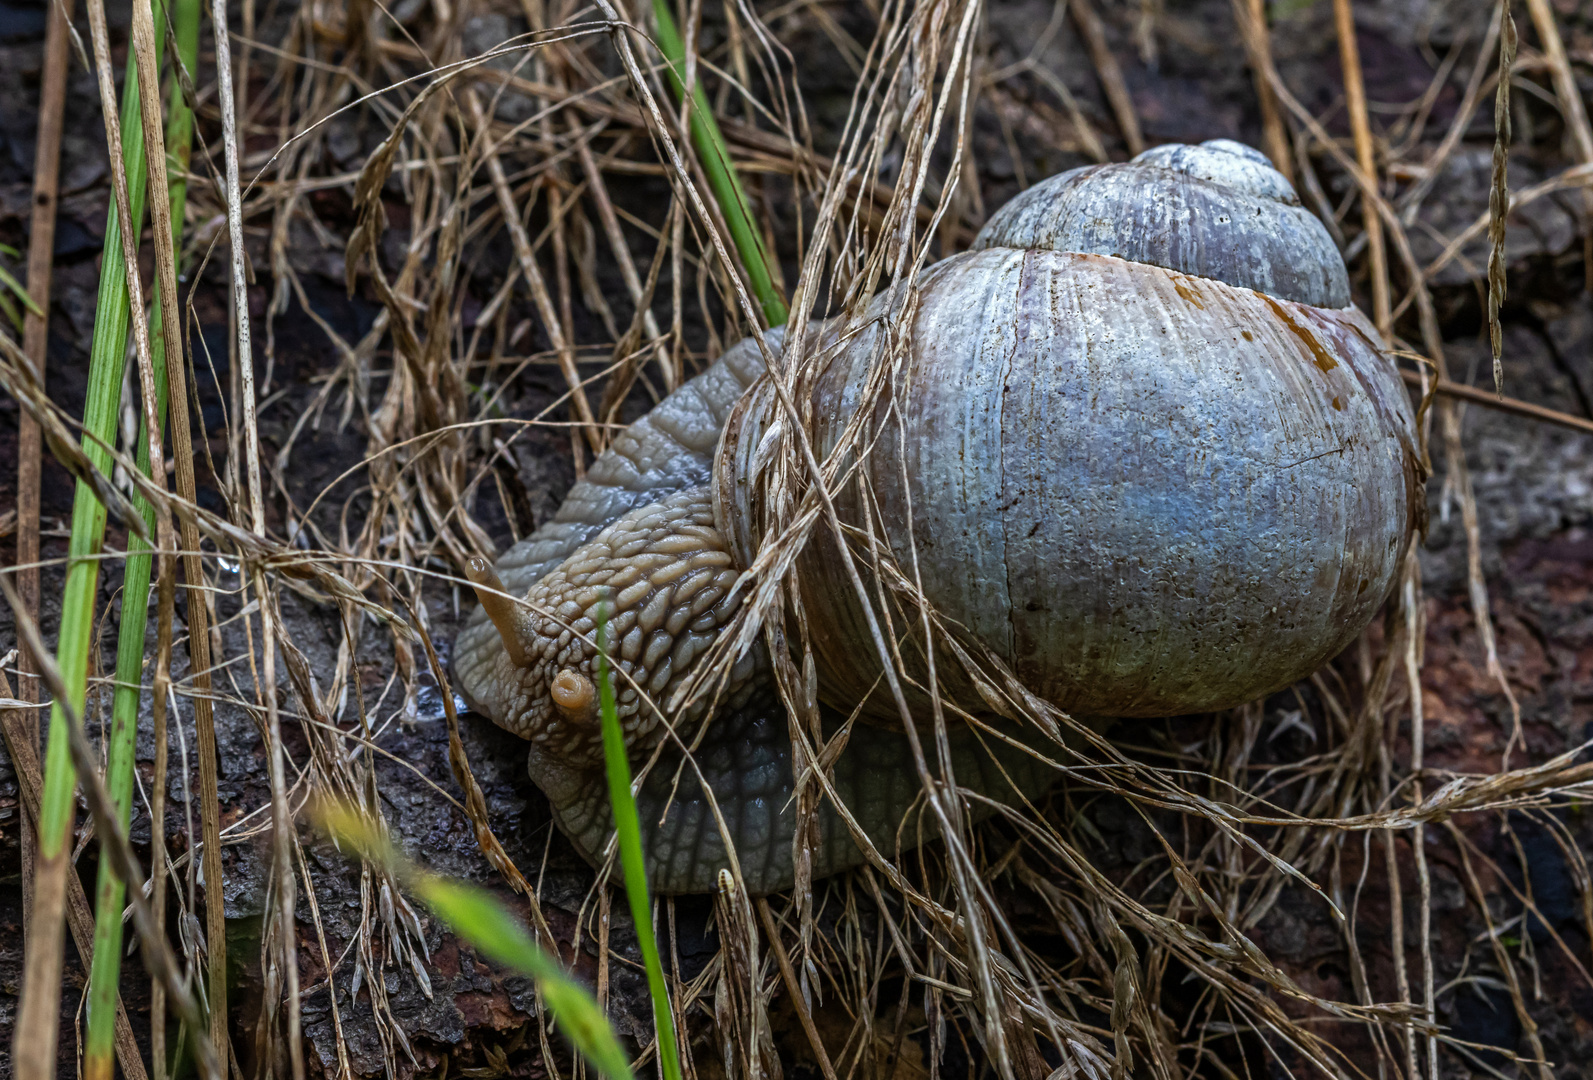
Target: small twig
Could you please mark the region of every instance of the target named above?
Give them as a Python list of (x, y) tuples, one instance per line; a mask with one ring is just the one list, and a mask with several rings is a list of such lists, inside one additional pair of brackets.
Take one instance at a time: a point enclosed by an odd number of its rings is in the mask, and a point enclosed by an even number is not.
[(1109, 158), (1096, 131), (1069, 88), (1057, 75), (1041, 64), (1030, 61), (1027, 69), (1037, 80), (1050, 89), (1061, 101), (1078, 138), (1083, 145), (1084, 152), (1096, 163), (1106, 163)]
[[(50, 1076), (56, 1037), (55, 1013), (60, 989), (63, 909), (67, 886), (64, 878), (72, 874), (69, 856), (72, 811), (64, 817), (39, 829), (39, 850), (43, 860), (36, 877), (41, 924), (36, 922), (30, 938), (24, 997), (17, 1019), (16, 1071), (21, 1078)], [(123, 146), (102, 0), (89, 0), (88, 7), (96, 80), (108, 150), (113, 196), (113, 214), (123, 242), (119, 245), (128, 307), (139, 315), (131, 320), (138, 365), (145, 395), (146, 417), (154, 417), (153, 370), (137, 259), (139, 218), (132, 210), (127, 160)], [(77, 708), (44, 648), (30, 640), (28, 646), (48, 682), (52, 669), (56, 680), (50, 684), (59, 712), (52, 713), (52, 740), (59, 737), (62, 719), (69, 730), (78, 726)], [(89, 1075), (98, 1076), (109, 1070), (114, 1031), (92, 1029), (86, 1064)], [(72, 775), (51, 769), (47, 783), (48, 801), (71, 800)], [(19, 637), (25, 624), (32, 626), (32, 617), (13, 599)], [(161, 460), (158, 428), (150, 432), (153, 460)], [(74, 541), (89, 540), (93, 529), (79, 529), (75, 521)], [(86, 677), (86, 671), (73, 663), (74, 679)], [(87, 960), (92, 984), (95, 967), (92, 956)], [(167, 528), (163, 536), (163, 548), (172, 542)], [(101, 538), (94, 536), (91, 543), (96, 550)], [(12, 598), (9, 582), (0, 582)], [(69, 605), (63, 600), (63, 624)], [(41, 822), (52, 816), (41, 810)], [(81, 730), (69, 733), (81, 739)], [(50, 756), (59, 763), (58, 751)], [(92, 610), (92, 596), (85, 607)]]
[(1517, 46), (1517, 35), (1509, 0), (1501, 0), (1500, 7), (1502, 31), (1499, 43), (1499, 76), (1497, 84), (1494, 119), (1495, 127), (1489, 200), (1489, 233), (1490, 251), (1487, 266), (1488, 298), (1488, 321), (1495, 391), (1502, 394), (1503, 378), (1502, 360), (1503, 334), (1499, 313), (1506, 291), (1505, 241), (1509, 202), (1507, 167), (1509, 150), (1513, 140), (1510, 107), (1511, 71), (1514, 64)]
[[(64, 107), (69, 61), (68, 26), (75, 0), (64, 0), (48, 5), (36, 144), (26, 287), (35, 304), (24, 315), (23, 349), (42, 388), (46, 381), (49, 316)], [(17, 518), (17, 583), (30, 615), (37, 615), (39, 594), (39, 502), (41, 443), (38, 424), (24, 412), (19, 427)], [(22, 700), (37, 702), (40, 697), (35, 678), (23, 678), (17, 687)], [(21, 652), (20, 665), (24, 671), (33, 671), (27, 651)]]
[(1293, 156), (1289, 137), (1279, 110), (1277, 97), (1265, 74), (1271, 63), (1271, 45), (1264, 0), (1233, 0), (1232, 7), (1251, 66), (1262, 123), (1263, 138), (1267, 153), (1275, 168), (1287, 178), (1293, 179)]
[[(239, 376), (248, 499), (254, 534), (265, 535), (265, 527), (252, 348), (239, 173), (238, 105), (234, 98), (226, 0), (212, 0), (212, 23), (215, 43), (218, 102), (222, 119), (225, 178), (223, 187), (230, 244), (230, 270), (237, 353), (235, 369)], [(255, 562), (252, 577), (256, 595), (260, 603), (263, 640), (263, 674), (258, 689), (266, 708), (267, 762), (270, 785), (276, 910), (267, 920), (277, 922), (288, 1012), (288, 1048), (293, 1080), (303, 1080), (305, 1073), (300, 1025), (294, 869), (291, 858), (291, 817), (286, 803), (281, 736), (276, 693), (275, 630), (272, 605), (265, 586), (265, 571)], [(220, 876), (211, 879), (207, 862), (207, 908), (211, 889), (220, 892)], [(212, 1032), (218, 1044), (224, 1044), (226, 1027)], [(201, 605), (201, 601), (189, 604), (190, 610)], [(224, 970), (220, 992), (225, 993)], [(206, 856), (212, 854), (207, 841)]]
[[(130, 60), (138, 79), (137, 113), (143, 136), (143, 165), (152, 199), (159, 307), (156, 318), (163, 326), (162, 341), (149, 342), (139, 306), (141, 400), (144, 412), (142, 462), (164, 462), (162, 431), (167, 404), (162, 395), (160, 365), (183, 362), (177, 296), (172, 203), (167, 177), (167, 146), (161, 120), (160, 43), (150, 0), (134, 0)], [(125, 589), (118, 636), (117, 687), (114, 697), (112, 731), (106, 751), (105, 777), (124, 828), (131, 808), (137, 723), (139, 670), (144, 656), (151, 554), (134, 539), (125, 566)], [(123, 887), (109, 860), (101, 861), (97, 888), (95, 940), (89, 987), (89, 1026), (83, 1049), (85, 1074), (93, 1078), (110, 1074), (115, 1031), (105, 1005), (116, 996), (121, 974)], [(158, 531), (161, 580), (161, 626), (157, 633), (155, 708), (157, 738), (164, 737), (164, 697), (169, 678), (170, 620), (177, 539), (168, 507), (142, 500), (146, 523)], [(164, 1074), (164, 991), (157, 978), (151, 988), (151, 1048), (157, 1074)], [(101, 57), (104, 19), (101, 0), (89, 0), (97, 57)], [(152, 836), (155, 868), (165, 870), (163, 846)], [(156, 487), (165, 490), (164, 468), (149, 473)], [(162, 897), (155, 901), (155, 923), (164, 926)], [(178, 98), (173, 121), (180, 127), (186, 110)], [(120, 178), (126, 163), (118, 152), (111, 163)], [(197, 37), (197, 11), (191, 11), (189, 20)], [(137, 274), (136, 262), (129, 264), (129, 278)], [(123, 254), (136, 253), (136, 247), (127, 246)], [(153, 829), (165, 827), (157, 818)]]
[[(1339, 45), (1346, 102), (1357, 160), (1362, 171), (1375, 184), (1378, 176), (1366, 100), (1363, 76), (1355, 34), (1354, 18), (1350, 0), (1334, 0), (1335, 22)], [(1363, 225), (1366, 234), (1373, 303), (1373, 320), (1380, 334), (1388, 338), (1391, 332), (1389, 276), (1382, 225), (1377, 208), (1371, 199), (1363, 199)]]
[[(1547, 0), (1527, 0), (1527, 6), (1547, 61), (1566, 129), (1579, 161), (1585, 165), (1593, 164), (1593, 128), (1590, 124), (1582, 94), (1569, 62), (1553, 10)], [(1583, 194), (1584, 217), (1583, 222), (1584, 238), (1593, 238), (1593, 189)], [(1593, 292), (1593, 259), (1584, 269), (1588, 289)]]
[(1469, 841), (1451, 819), (1443, 822), (1461, 858), (1461, 864), (1471, 896), (1486, 926), (1488, 938), (1496, 964), (1505, 978), (1515, 1014), (1534, 1054), (1530, 1062), (1536, 1065), (1539, 1080), (1553, 1080), (1554, 1073), (1547, 1062), (1538, 1026), (1527, 1007), (1516, 970), (1501, 939), (1500, 932), (1494, 925), (1487, 898), (1470, 859)]
[[(574, 352), (563, 332), (563, 326), (536, 261), (534, 252), (515, 205), (499, 155), (494, 147), (486, 145), (485, 156), (490, 179), (519, 263), (548, 338), (556, 354), (570, 393), (573, 406), (587, 441), (594, 453), (601, 453), (607, 443), (598, 424), (574, 361)], [(474, 86), (466, 89), (463, 96), (472, 121), (480, 130), (485, 128), (486, 118)]]
[(1070, 9), (1087, 47), (1104, 92), (1111, 106), (1130, 156), (1136, 156), (1145, 149), (1144, 140), (1135, 109), (1120, 67), (1106, 40), (1104, 23), (1089, 0), (1070, 0)]
[(837, 1080), (835, 1072), (803, 996), (788, 954), (766, 897), (760, 896), (755, 899), (755, 904), (766, 935), (799, 1020), (817, 1060), (825, 1080)]
[[(626, 242), (600, 170), (591, 151), (589, 140), (577, 139), (577, 155), (588, 182), (588, 191), (597, 207), (599, 219), (617, 261), (628, 292), (634, 304), (641, 308), (647, 295)], [(668, 351), (659, 342), (661, 334), (652, 311), (643, 309), (641, 313), (643, 329), (653, 344), (666, 392), (673, 392), (676, 382), (674, 367)]]
[[(1488, 56), (1495, 46), (1500, 27), (1500, 9), (1495, 6), (1460, 104), (1441, 142), (1422, 165), (1424, 174), (1401, 195), (1399, 202), (1402, 217), (1407, 224), (1413, 221), (1422, 201), (1443, 172), (1447, 162), (1460, 143), (1471, 121), (1480, 98), (1488, 64)], [(1409, 305), (1407, 299), (1400, 306), (1400, 310)]]
[(1575, 147), (1578, 158), (1584, 163), (1593, 163), (1593, 132), (1582, 97), (1569, 62), (1553, 9), (1547, 0), (1525, 0), (1539, 38), (1564, 116), (1567, 133)]
[[(166, 881), (169, 866), (165, 843), (169, 735), (167, 720), (167, 703), (176, 704), (171, 691), (172, 626), (175, 607), (176, 552), (161, 553), (151, 714), (155, 756), (150, 811), (150, 861), (153, 877), (152, 912), (157, 925), (166, 926)], [(177, 0), (171, 61), (175, 75), (170, 81), (171, 105), (159, 165), (165, 170), (168, 154), (177, 179), (171, 186), (168, 216), (180, 225), (186, 205), (188, 164), (190, 160), (194, 118), (183, 89), (184, 73), (197, 65), (200, 12), (200, 0)], [(167, 1080), (166, 1007), (164, 990), (158, 978), (151, 978), (150, 1029), (151, 1066), (155, 1080)], [(171, 373), (167, 371), (167, 412), (176, 416), (177, 409), (170, 404)], [(136, 630), (130, 626), (124, 631), (144, 640), (143, 624)], [(164, 344), (161, 351), (168, 369), (174, 360)], [(185, 360), (179, 334), (177, 362)], [(126, 570), (135, 571), (139, 561), (130, 558)], [(178, 234), (174, 231), (166, 241), (174, 245)], [(130, 608), (124, 601), (124, 623)], [(182, 489), (184, 479), (180, 473), (177, 486)], [(124, 575), (124, 585), (134, 577)]]
[[(1571, 166), (1558, 174), (1530, 187), (1521, 189), (1511, 195), (1509, 201), (1509, 213), (1513, 213), (1539, 199), (1558, 191), (1570, 188), (1593, 189), (1593, 164)], [(1490, 220), (1490, 212), (1482, 211), (1466, 228), (1452, 238), (1441, 253), (1419, 271), (1423, 282), (1430, 281), (1443, 269), (1458, 257), (1463, 248), (1487, 230)], [(1393, 312), (1396, 318), (1403, 313), (1410, 301), (1406, 300)]]
[[(1505, 412), (1556, 425), (1587, 434), (1593, 434), (1593, 420), (1559, 411), (1448, 380), (1439, 379), (1433, 387), (1433, 392), (1439, 395), (1479, 404)], [(1402, 377), (1408, 385), (1421, 389), (1421, 374), (1412, 371), (1401, 371)]]
[[(1412, 802), (1419, 805), (1423, 798), (1420, 777), (1424, 767), (1425, 717), (1420, 671), (1422, 657), (1421, 643), (1425, 628), (1425, 619), (1420, 603), (1420, 565), (1414, 547), (1408, 556), (1408, 570), (1404, 585), (1406, 617), (1405, 665), (1410, 697), (1411, 719), (1411, 753), (1410, 768), (1413, 775)], [(1412, 831), (1411, 843), (1414, 850), (1421, 905), (1420, 923), (1418, 931), (1421, 948), (1423, 984), (1422, 1004), (1429, 1023), (1435, 1023), (1435, 980), (1431, 936), (1432, 899), (1430, 873), (1425, 849), (1426, 839), (1425, 826), (1419, 822)], [(1437, 1035), (1429, 1032), (1426, 1040), (1430, 1080), (1438, 1080)], [(1416, 1034), (1413, 1028), (1407, 1031), (1411, 1080), (1417, 1080), (1415, 1044)]]
[(396, 597), (410, 614), (415, 635), (423, 647), (430, 670), (442, 699), (449, 738), (449, 763), (455, 779), (465, 796), (466, 815), (472, 825), (480, 851), (509, 884), (528, 899), (533, 922), (541, 944), (556, 951), (556, 940), (547, 922), (536, 894), (498, 840), (492, 830), (484, 795), (471, 770), (467, 753), (460, 735), (458, 716), (446, 673), (414, 607), (406, 597)]
[[(792, 164), (787, 171), (795, 174), (807, 168), (820, 173), (830, 173), (835, 167), (835, 159), (793, 146), (782, 137), (731, 118), (721, 118), (718, 122), (727, 142)], [(547, 84), (511, 75), (492, 67), (483, 67), (471, 73), (476, 80), (497, 82), (526, 95), (549, 100), (560, 100), (563, 92)], [(586, 94), (569, 95), (564, 105), (593, 119), (627, 123), (634, 123), (634, 111), (603, 103)], [(894, 202), (897, 193), (894, 185), (877, 178), (866, 180), (854, 172), (848, 179), (848, 190), (860, 198), (869, 200), (882, 212)], [(1059, 94), (1065, 103), (1072, 98), (1050, 72), (1036, 63), (1031, 70)], [(1107, 160), (1103, 151), (1097, 156), (1095, 150), (1098, 138), (1086, 120), (1080, 131), (1087, 132), (1091, 143), (1085, 150), (1100, 161)], [(932, 205), (915, 204), (914, 212), (920, 223), (927, 223), (935, 216)], [(638, 169), (638, 164), (623, 160), (614, 162), (602, 161), (603, 167), (618, 170)], [(648, 166), (649, 173), (656, 171), (657, 166)], [(971, 240), (971, 233), (962, 238)]]

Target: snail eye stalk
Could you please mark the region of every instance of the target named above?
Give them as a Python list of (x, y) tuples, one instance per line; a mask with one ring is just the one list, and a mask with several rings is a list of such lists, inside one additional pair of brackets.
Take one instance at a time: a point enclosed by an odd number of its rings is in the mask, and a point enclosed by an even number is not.
[(550, 696), (561, 714), (573, 722), (589, 722), (597, 716), (597, 692), (591, 680), (577, 671), (565, 668), (554, 679), (550, 688)]
[(519, 667), (527, 666), (527, 657), (518, 626), (519, 620), (515, 603), (505, 595), (504, 585), (490, 564), (480, 556), (473, 556), (466, 562), (465, 575), (470, 582), (479, 601), (494, 625), (512, 662)]

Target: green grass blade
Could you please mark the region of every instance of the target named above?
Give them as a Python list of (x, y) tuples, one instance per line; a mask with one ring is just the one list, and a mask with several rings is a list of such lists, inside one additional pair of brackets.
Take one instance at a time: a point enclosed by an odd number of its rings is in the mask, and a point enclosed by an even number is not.
[[(695, 80), (691, 89), (690, 132), (705, 174), (749, 276), (750, 284), (770, 326), (784, 325), (788, 317), (788, 307), (770, 272), (770, 256), (765, 249), (760, 232), (753, 221), (746, 196), (728, 149), (700, 82)], [(657, 42), (668, 64), (669, 81), (680, 101), (686, 97), (684, 44), (669, 9), (668, 0), (653, 0)]]
[(40, 317), (44, 314), (22, 284), (9, 272), (4, 267), (0, 265), (0, 286), (4, 286), (17, 296), (30, 312)]
[[(130, 534), (125, 571), (110, 738), (107, 750), (106, 781), (124, 829), (130, 819), (137, 722), (148, 612), (152, 558), (147, 544)], [(90, 977), (88, 1019), (84, 1048), (85, 1076), (109, 1075), (114, 1049), (115, 1005), (121, 965), (125, 887), (106, 859), (99, 864), (96, 892), (96, 919)], [(186, 173), (193, 120), (176, 79), (172, 78), (165, 145), (180, 178)], [(180, 61), (191, 71), (197, 64), (200, 0), (177, 0), (173, 12)], [(164, 419), (167, 402), (161, 306), (156, 298), (151, 325), (151, 355), (156, 390), (155, 415)], [(179, 178), (169, 189), (175, 243), (180, 245), (187, 184)], [(147, 475), (150, 470), (150, 432), (141, 424), (136, 464)], [(155, 531), (155, 509), (139, 495), (133, 500), (151, 536)]]
[(619, 723), (607, 657), (606, 624), (600, 620), (597, 630), (599, 643), (598, 678), (603, 739), (611, 803), (625, 885), (640, 950), (644, 960), (655, 1019), (656, 1037), (665, 1080), (679, 1080), (682, 1076), (672, 1012), (653, 926), (641, 840), (639, 817), (631, 790), (632, 780), (623, 734)]
[[(93, 465), (105, 474), (111, 471), (110, 454), (102, 447), (114, 444), (125, 350), (130, 316), (121, 227), (114, 202), (108, 207), (85, 405), (83, 451)], [(59, 667), (76, 707), (81, 710), (86, 694), (87, 662), (93, 628), (93, 614), (107, 511), (88, 486), (79, 482), (75, 491), (57, 654)], [(69, 754), (65, 713), (58, 703), (51, 708), (39, 826), (39, 857), (49, 859), (60, 853), (71, 837), (75, 776)], [(132, 219), (129, 230), (135, 242), (142, 227), (146, 195), (146, 172), (135, 63), (129, 55), (124, 82), (121, 129)], [(157, 23), (163, 5), (157, 0)]]
[(0, 293), (0, 312), (13, 326), (19, 335), (23, 332), (24, 320), (22, 315), (4, 293)]
[(419, 898), (460, 937), (486, 957), (532, 977), (560, 1027), (578, 1050), (609, 1080), (634, 1080), (628, 1061), (618, 1039), (592, 996), (563, 970), (558, 961), (539, 948), (525, 926), (492, 895), (477, 887), (419, 872), (349, 804), (333, 802), (316, 806), (315, 815), (337, 842), (353, 848), (361, 857), (383, 866), (404, 880)]
[(470, 886), (433, 877), (420, 877), (415, 884), (416, 892), (426, 905), (483, 955), (535, 978), (542, 998), (555, 1015), (560, 1028), (582, 1054), (609, 1080), (630, 1080), (632, 1074), (625, 1054), (596, 1001), (535, 943), (523, 924), (486, 892)]

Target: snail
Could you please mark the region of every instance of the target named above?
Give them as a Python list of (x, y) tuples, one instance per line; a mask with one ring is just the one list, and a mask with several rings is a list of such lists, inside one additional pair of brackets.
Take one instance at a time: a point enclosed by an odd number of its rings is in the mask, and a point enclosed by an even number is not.
[[(1365, 628), (1389, 595), (1422, 511), (1422, 473), (1409, 397), (1374, 328), (1352, 304), (1344, 263), (1324, 228), (1259, 152), (1230, 140), (1152, 148), (1129, 162), (1076, 169), (1031, 187), (992, 216), (968, 250), (925, 269), (902, 329), (907, 359), (888, 373), (884, 395), (865, 392), (895, 295), (879, 294), (860, 320), (816, 332), (824, 366), (811, 387), (811, 442), (821, 461), (859, 421), (872, 449), (833, 497), (843, 523), (872, 523), (954, 633), (1002, 663), (1033, 693), (1078, 717), (1143, 718), (1222, 710), (1285, 687), (1335, 656)], [(777, 414), (756, 341), (744, 340), (617, 437), (548, 523), (497, 561), (470, 569), (482, 606), (457, 639), (454, 663), (461, 691), (476, 710), (530, 740), (529, 768), (577, 849), (595, 858), (611, 834), (597, 712), (595, 631), (602, 616), (632, 762), (649, 757), (666, 733), (654, 709), (694, 668), (743, 599), (734, 584), (758, 547), (760, 447)], [(668, 746), (638, 792), (651, 885), (661, 893), (712, 891), (728, 855), (703, 785), (712, 791), (750, 892), (773, 892), (793, 884), (791, 747), (786, 718), (760, 645), (736, 660), (705, 729), (700, 701), (673, 720), (683, 740), (702, 730), (693, 773)], [(831, 533), (817, 529), (797, 561), (827, 729), (860, 712), (833, 770), (834, 790), (882, 852), (934, 835), (905, 818), (922, 792), (857, 599)], [(947, 724), (957, 784), (1007, 803), (1041, 794), (1053, 776), (1015, 730), (1008, 740)], [(811, 870), (815, 879), (861, 862), (858, 846), (826, 798)], [(947, 663), (936, 667), (946, 693), (972, 714), (992, 711)]]

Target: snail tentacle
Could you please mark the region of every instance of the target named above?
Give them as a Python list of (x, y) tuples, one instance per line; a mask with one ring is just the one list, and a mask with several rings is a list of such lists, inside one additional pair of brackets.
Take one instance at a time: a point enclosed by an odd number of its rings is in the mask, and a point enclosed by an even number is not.
[(518, 606), (506, 594), (504, 584), (492, 566), (481, 556), (470, 556), (464, 569), (483, 611), (496, 631), (503, 647), (516, 667), (524, 667), (528, 661), (520, 634)]
[(566, 669), (555, 676), (550, 688), (550, 696), (561, 714), (570, 721), (580, 723), (592, 723), (597, 717), (598, 694), (595, 687), (589, 678), (577, 671)]
[[(705, 486), (674, 493), (621, 516), (530, 587), (525, 594), (521, 631), (525, 663), (503, 656), (485, 634), (463, 639), (455, 661), (462, 691), (473, 706), (504, 726), (576, 762), (591, 765), (602, 762), (601, 735), (596, 725), (597, 631), (602, 626), (613, 671), (617, 713), (634, 753), (641, 753), (658, 741), (659, 703), (691, 675), (717, 635), (739, 608), (741, 596), (732, 590), (739, 575), (713, 523), (712, 500)], [(750, 655), (731, 669), (728, 694), (751, 678), (758, 659)], [(688, 707), (687, 718), (701, 714), (703, 703)]]
[[(503, 554), (495, 564), (501, 592), (524, 598), (530, 588), (624, 514), (672, 494), (705, 484), (711, 467), (715, 444), (727, 414), (763, 369), (761, 353), (750, 338), (730, 347), (717, 361), (621, 433), (571, 489), (554, 518)], [(498, 658), (505, 653), (504, 639), (485, 604), (470, 616), (455, 640), (454, 665), (460, 691), (475, 710), (496, 716), (473, 692), (472, 687), (502, 683), (513, 674), (498, 669)], [(784, 328), (775, 328), (765, 336), (770, 348), (778, 350), (783, 340)], [(512, 719), (497, 722), (524, 735)]]

